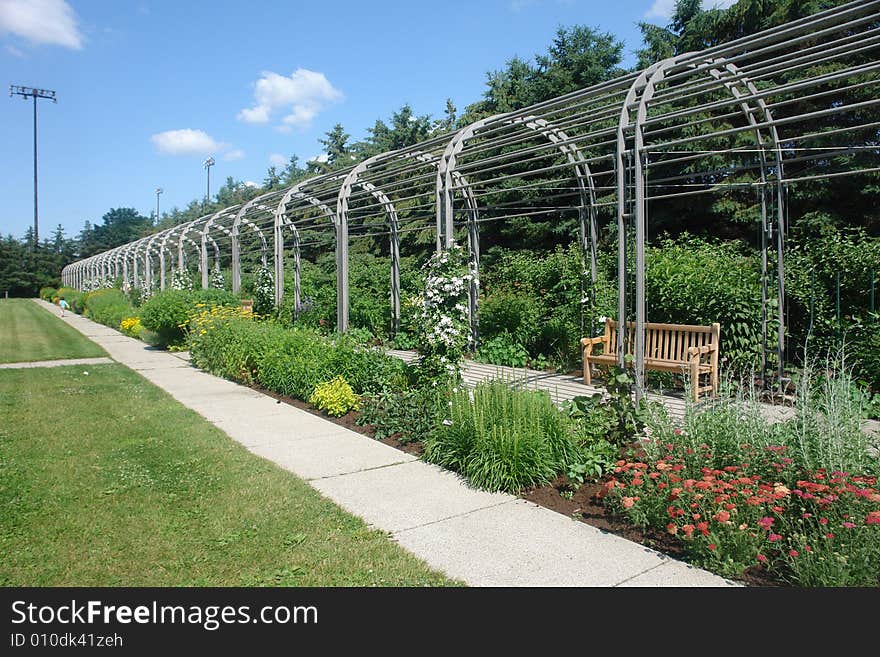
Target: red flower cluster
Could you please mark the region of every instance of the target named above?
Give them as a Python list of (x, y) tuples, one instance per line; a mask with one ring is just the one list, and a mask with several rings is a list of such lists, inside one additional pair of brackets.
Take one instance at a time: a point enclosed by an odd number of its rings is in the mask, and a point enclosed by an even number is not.
[(838, 532), (869, 526), (880, 526), (880, 497), (876, 477), (822, 469), (811, 472), (797, 468), (792, 459), (785, 456), (785, 446), (771, 446), (762, 454), (753, 449), (746, 462), (709, 468), (713, 458), (708, 445), (701, 445), (697, 451), (665, 442), (656, 459), (642, 458), (617, 460), (612, 476), (605, 482), (603, 495), (638, 524), (664, 527), (669, 534), (680, 537), (699, 553), (730, 556), (742, 563), (768, 563), (773, 559), (796, 559), (821, 548), (831, 550), (835, 537), (832, 527)]

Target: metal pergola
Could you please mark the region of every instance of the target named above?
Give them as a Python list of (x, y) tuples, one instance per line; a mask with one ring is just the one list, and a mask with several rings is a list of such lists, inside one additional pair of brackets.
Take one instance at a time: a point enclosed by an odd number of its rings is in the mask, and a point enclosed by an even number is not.
[(673, 56), (641, 70), (513, 112), (483, 118), (452, 133), (413, 146), (376, 155), (347, 168), (310, 179), (68, 265), (62, 272), (63, 284), (81, 288), (109, 275), (152, 289), (158, 269), (158, 288), (165, 289), (169, 262), (184, 271), (188, 249), (195, 253), (203, 287), (208, 287), (210, 254), (217, 269), (226, 257), (231, 265), (233, 292), (240, 291), (242, 248), (251, 249), (266, 267), (271, 243), (276, 305), (284, 298), (284, 258), (293, 257), (295, 316), (300, 312), (301, 248), (328, 243), (319, 236), (331, 230), (336, 259), (338, 331), (349, 329), (349, 244), (351, 239), (389, 239), (392, 330), (400, 323), (400, 239), (410, 233), (433, 231), (437, 250), (451, 245), (457, 235), (467, 242), (474, 281), (469, 294), (472, 340), (478, 340), (480, 225), (486, 222), (565, 221), (577, 226), (577, 240), (583, 256), (584, 289), (589, 292), (597, 278), (597, 245), (601, 223), (617, 235), (619, 362), (623, 365), (629, 339), (634, 341), (636, 392), (641, 397), (645, 383), (646, 266), (650, 207), (667, 200), (722, 194), (753, 194), (755, 216), (761, 218), (763, 369), (774, 349), (779, 378), (783, 376), (785, 349), (785, 274), (786, 196), (789, 185), (880, 171), (880, 117), (877, 112), (880, 63), (880, 0), (859, 0), (702, 51)]

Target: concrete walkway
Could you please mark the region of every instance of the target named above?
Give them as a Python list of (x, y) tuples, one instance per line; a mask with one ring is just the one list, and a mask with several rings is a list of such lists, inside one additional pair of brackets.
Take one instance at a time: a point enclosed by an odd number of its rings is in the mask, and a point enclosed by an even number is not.
[(87, 358), (65, 359), (26, 362), (4, 363), (0, 363), (0, 369), (46, 368), (51, 367), (79, 365), (95, 365), (113, 363), (112, 359), (105, 357), (96, 357), (92, 358)]
[[(470, 488), (457, 476), (307, 412), (191, 367), (185, 358), (155, 349), (75, 314), (62, 319), (104, 348), (114, 360), (130, 367), (220, 428), (247, 449), (298, 475), (331, 500), (379, 529), (389, 532), (394, 540), (438, 570), (474, 586), (729, 586), (733, 583), (644, 547), (510, 495), (488, 493)], [(57, 307), (38, 301), (57, 315)]]

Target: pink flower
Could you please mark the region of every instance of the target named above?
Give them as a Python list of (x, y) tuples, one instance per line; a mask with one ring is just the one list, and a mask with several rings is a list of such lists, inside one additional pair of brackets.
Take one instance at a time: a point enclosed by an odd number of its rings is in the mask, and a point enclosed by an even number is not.
[(825, 536), (825, 538), (830, 539), (834, 538), (834, 534), (832, 533), (827, 533), (823, 536)]
[(632, 507), (635, 503), (635, 498), (633, 497), (623, 497), (622, 500), (622, 504), (624, 508), (628, 509)]
[(764, 563), (767, 561), (767, 557), (762, 554), (758, 554), (757, 556), (757, 560), (762, 563)]
[(775, 542), (781, 540), (782, 540), (783, 537), (781, 535), (773, 533), (769, 533), (768, 540), (771, 542)]
[(775, 520), (771, 517), (765, 517), (760, 519), (757, 523), (759, 526), (768, 531), (773, 524)]
[(866, 524), (871, 525), (880, 525), (880, 510), (876, 510), (878, 511), (873, 511), (867, 514), (865, 520)]
[(726, 511), (720, 511), (714, 515), (714, 519), (719, 522), (723, 523), (729, 521), (730, 517), (730, 513)]
[(855, 527), (855, 524), (851, 522), (843, 522), (842, 525), (845, 528), (850, 529)]
[(793, 549), (788, 552), (788, 555), (793, 558), (799, 556), (799, 552)]
[(712, 543), (707, 546), (709, 550), (715, 551), (717, 547), (716, 544)]

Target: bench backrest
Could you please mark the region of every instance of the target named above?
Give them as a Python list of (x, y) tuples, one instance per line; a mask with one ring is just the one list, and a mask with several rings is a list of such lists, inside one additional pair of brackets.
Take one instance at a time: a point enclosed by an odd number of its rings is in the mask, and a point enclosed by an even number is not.
[[(687, 361), (689, 348), (720, 344), (720, 323), (707, 326), (653, 323), (646, 323), (645, 358), (681, 362)], [(606, 319), (604, 336), (608, 349), (606, 353), (617, 353), (618, 337), (616, 320)], [(626, 355), (633, 355), (635, 350), (635, 322), (627, 322), (626, 341)]]

